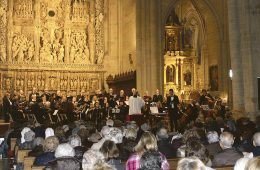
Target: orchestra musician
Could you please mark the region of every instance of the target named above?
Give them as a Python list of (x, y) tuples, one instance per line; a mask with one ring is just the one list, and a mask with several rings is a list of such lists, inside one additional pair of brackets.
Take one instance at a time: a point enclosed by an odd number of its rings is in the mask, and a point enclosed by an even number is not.
[(126, 100), (126, 96), (124, 90), (120, 90), (119, 96), (117, 96), (117, 101), (125, 101)]
[[(37, 91), (36, 87), (33, 87), (32, 93), (29, 94), (29, 102), (31, 102), (33, 101), (31, 100), (35, 100), (32, 102), (35, 102), (36, 102), (36, 98), (40, 95), (39, 94)], [(33, 97), (34, 96), (36, 97)]]
[(157, 89), (156, 92), (157, 93), (153, 95), (153, 100), (152, 101), (156, 103), (158, 102), (163, 103), (163, 97), (160, 93), (159, 89)]
[(113, 93), (113, 89), (111, 87), (109, 90), (109, 94), (107, 95), (109, 106), (113, 108), (115, 107), (117, 103), (116, 104), (116, 99), (117, 95)]
[(169, 95), (167, 97), (167, 101), (168, 113), (170, 120), (171, 131), (173, 131), (174, 128), (176, 132), (178, 129), (178, 106), (180, 102), (179, 103), (179, 99), (178, 96), (174, 94), (174, 90), (172, 89), (169, 90)]
[(208, 105), (214, 102), (214, 100), (212, 96), (204, 89), (202, 91), (202, 95), (200, 97), (199, 101), (200, 105)]

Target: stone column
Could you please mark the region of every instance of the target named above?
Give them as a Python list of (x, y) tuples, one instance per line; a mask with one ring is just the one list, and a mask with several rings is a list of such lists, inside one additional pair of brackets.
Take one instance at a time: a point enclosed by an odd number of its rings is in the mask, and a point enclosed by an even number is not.
[(245, 110), (244, 99), (243, 75), (242, 58), (241, 60), (240, 49), (240, 29), (239, 20), (240, 20), (239, 16), (239, 12), (237, 6), (238, 1), (236, 0), (229, 0), (227, 1), (228, 5), (228, 13), (229, 29), (230, 53), (231, 63), (231, 67), (233, 71), (232, 83), (233, 105), (233, 110), (236, 112), (242, 112)]

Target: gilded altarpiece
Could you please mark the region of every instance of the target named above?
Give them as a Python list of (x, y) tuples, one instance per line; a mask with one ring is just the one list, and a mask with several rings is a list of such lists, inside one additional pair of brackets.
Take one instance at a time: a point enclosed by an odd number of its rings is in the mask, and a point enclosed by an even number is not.
[(104, 76), (104, 69), (103, 65), (104, 53), (104, 0), (31, 0), (0, 0), (0, 37), (1, 43), (0, 47), (1, 91), (1, 98), (5, 91), (14, 91), (22, 89), (28, 94), (34, 86), (41, 91), (45, 89), (52, 91), (60, 90), (66, 92), (74, 92), (78, 93), (83, 89), (93, 91), (97, 89), (103, 88)]
[(197, 88), (198, 80), (197, 70), (198, 64), (198, 55), (196, 55), (196, 51), (194, 47), (195, 31), (188, 27), (186, 27), (184, 23), (180, 22), (178, 16), (173, 12), (168, 18), (167, 22), (165, 26), (165, 44), (164, 67), (164, 91), (166, 95), (170, 89), (174, 89), (175, 93), (180, 96), (182, 100), (190, 100), (190, 94)]

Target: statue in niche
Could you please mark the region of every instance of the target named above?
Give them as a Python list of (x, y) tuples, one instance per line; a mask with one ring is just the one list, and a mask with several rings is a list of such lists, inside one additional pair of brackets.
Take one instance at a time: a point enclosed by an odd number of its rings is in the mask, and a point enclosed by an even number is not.
[(61, 45), (59, 50), (58, 57), (58, 62), (60, 63), (64, 61), (64, 49), (63, 45)]
[(104, 55), (104, 51), (102, 50), (101, 49), (98, 53), (98, 57), (97, 64), (102, 64), (103, 62)]
[(35, 51), (33, 42), (31, 40), (28, 45), (29, 47), (28, 46), (28, 51), (27, 55), (28, 53), (26, 60), (28, 62), (33, 60), (34, 52)]
[(50, 79), (50, 87), (51, 89), (55, 89), (55, 79), (56, 78), (52, 77)]
[(174, 84), (175, 80), (175, 74), (176, 70), (175, 72), (175, 67), (176, 66), (170, 65), (166, 67), (166, 82), (173, 82)]
[(41, 87), (41, 78), (42, 77), (38, 76), (37, 83), (37, 87)]
[(12, 78), (7, 77), (5, 80), (5, 86), (6, 90), (10, 90), (11, 88), (11, 80), (10, 79)]
[(177, 49), (175, 49), (176, 41), (174, 35), (175, 34), (168, 34), (167, 41), (168, 39), (167, 46), (167, 51), (173, 51)]
[(23, 87), (24, 87), (24, 78), (21, 78), (20, 81), (20, 86)]
[(6, 52), (5, 47), (2, 43), (0, 46), (0, 62), (6, 62)]
[(52, 47), (50, 41), (50, 35), (48, 29), (44, 28), (41, 33), (41, 38), (40, 40), (41, 44), (40, 53), (40, 60), (43, 62), (48, 63), (53, 62), (53, 58), (51, 50)]
[(16, 86), (19, 87), (20, 87), (20, 78), (19, 76), (16, 80)]
[(29, 78), (27, 82), (27, 85), (29, 88), (32, 87), (31, 79)]
[(191, 85), (191, 73), (192, 72), (188, 71), (184, 74), (183, 78), (184, 76), (184, 81), (185, 85)]

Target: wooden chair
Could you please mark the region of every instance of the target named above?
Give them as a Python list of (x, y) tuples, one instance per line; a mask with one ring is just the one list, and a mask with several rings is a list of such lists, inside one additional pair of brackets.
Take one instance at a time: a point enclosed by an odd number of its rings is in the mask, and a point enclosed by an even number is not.
[(179, 160), (181, 159), (177, 158), (171, 158), (173, 159), (169, 159), (167, 160), (169, 164), (171, 170), (173, 170), (177, 169), (177, 165)]
[(10, 145), (11, 152), (12, 151), (14, 151), (17, 139), (18, 138), (11, 138)]
[(24, 169), (26, 170), (30, 170), (32, 168), (35, 158), (36, 157), (24, 157)]
[(32, 166), (31, 170), (44, 170), (45, 166)]
[(24, 161), (24, 157), (28, 156), (28, 153), (32, 150), (18, 150), (17, 153), (17, 163), (23, 163)]

